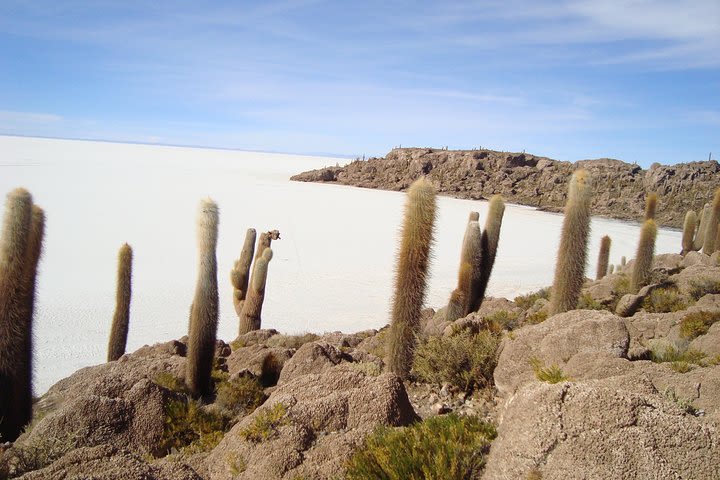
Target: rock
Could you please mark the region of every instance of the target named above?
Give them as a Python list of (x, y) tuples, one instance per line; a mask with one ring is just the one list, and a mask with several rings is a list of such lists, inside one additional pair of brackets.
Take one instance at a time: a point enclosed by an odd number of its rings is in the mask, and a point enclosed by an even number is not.
[(679, 254), (659, 254), (654, 256), (652, 267), (654, 271), (659, 271), (668, 274), (676, 273), (681, 270), (684, 257)]
[[(322, 373), (298, 376), (276, 388), (263, 406), (234, 426), (205, 461), (211, 480), (238, 479), (287, 479), (302, 478), (327, 479), (341, 477), (345, 463), (367, 435), (379, 425), (401, 426), (416, 420), (401, 379), (390, 373), (371, 378), (344, 364), (325, 369)], [(244, 437), (243, 431), (254, 424), (258, 419), (274, 409), (280, 408), (282, 418), (269, 432), (266, 440), (255, 441)], [(246, 465), (245, 471), (238, 474), (232, 468), (233, 462)]]
[(439, 403), (439, 402), (432, 405), (432, 410), (435, 415), (440, 415), (448, 413), (452, 411), (452, 409), (445, 404), (443, 403)]
[(702, 265), (711, 266), (715, 265), (711, 258), (709, 256), (697, 251), (690, 251), (684, 256), (681, 266), (684, 268), (696, 265)]
[(696, 338), (690, 343), (689, 348), (701, 351), (706, 354), (709, 358), (720, 357), (720, 321), (713, 324), (705, 335), (700, 336)]
[(524, 384), (509, 403), (488, 458), (484, 479), (526, 478), (530, 471), (536, 468), (545, 480), (572, 478), (621, 478), (625, 479), (672, 478), (715, 479), (720, 471), (720, 434), (717, 424), (689, 414), (672, 401), (658, 392), (649, 380), (633, 375), (602, 380), (553, 384), (539, 383)]
[[(524, 327), (514, 332), (514, 338), (506, 337), (503, 341), (497, 367), (494, 373), (495, 384), (501, 397), (510, 395), (521, 385), (526, 382), (537, 381), (530, 360), (535, 359), (543, 362), (545, 366), (557, 365), (561, 368), (567, 368), (574, 356), (582, 354), (585, 361), (594, 358), (626, 358), (630, 339), (625, 324), (622, 319), (606, 311), (577, 310), (552, 316), (540, 324)], [(574, 368), (573, 378), (585, 378), (583, 372)]]
[(685, 268), (680, 272), (670, 277), (669, 281), (674, 282), (677, 286), (679, 292), (684, 295), (692, 295), (699, 286), (706, 285), (720, 285), (720, 266), (707, 266), (698, 264)]
[(285, 364), (292, 356), (294, 352), (290, 349), (275, 347), (268, 347), (263, 344), (255, 344), (250, 346), (238, 348), (231, 353), (226, 362), (230, 376), (235, 376), (246, 372), (252, 374), (260, 380), (261, 384), (267, 387), (277, 384), (281, 372)]
[(616, 314), (622, 317), (632, 317), (642, 305), (643, 301), (656, 289), (667, 288), (674, 283), (670, 281), (664, 281), (664, 282), (643, 286), (636, 294), (625, 294), (619, 300), (615, 310)]
[(230, 344), (234, 347), (235, 345), (239, 348), (253, 345), (266, 342), (271, 337), (279, 334), (278, 330), (272, 329), (262, 329), (260, 330), (255, 330), (239, 336)]
[(351, 357), (329, 343), (321, 341), (314, 341), (303, 345), (293, 356), (292, 358), (285, 363), (279, 376), (278, 385), (281, 385), (299, 376), (313, 373), (318, 374), (338, 364), (343, 361), (352, 361)]
[(594, 215), (637, 221), (643, 217), (644, 197), (647, 191), (656, 191), (660, 197), (656, 218), (659, 225), (681, 228), (687, 211), (691, 209), (698, 210), (709, 200), (709, 193), (720, 187), (720, 166), (716, 161), (698, 162), (661, 166), (648, 170), (613, 159), (584, 160), (575, 163), (558, 161), (525, 153), (499, 152), (485, 149), (457, 151), (416, 148), (397, 148), (388, 153), (385, 158), (372, 158), (366, 161), (354, 161), (345, 166), (320, 169), (295, 175), (291, 179), (297, 181), (328, 182), (397, 191), (406, 189), (418, 176), (426, 175), (440, 193), (459, 198), (474, 199), (486, 199), (495, 194), (502, 194), (507, 202), (533, 206), (550, 211), (561, 211), (564, 205), (567, 181), (573, 171), (580, 166), (588, 169), (593, 177), (602, 180), (595, 183), (592, 207)]

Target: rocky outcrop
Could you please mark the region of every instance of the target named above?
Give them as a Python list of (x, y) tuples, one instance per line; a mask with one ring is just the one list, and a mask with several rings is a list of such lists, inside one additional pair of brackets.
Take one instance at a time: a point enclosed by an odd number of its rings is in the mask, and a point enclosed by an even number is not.
[(357, 160), (343, 167), (329, 167), (295, 175), (290, 179), (298, 181), (337, 183), (362, 187), (391, 190), (405, 190), (418, 176), (427, 175), (439, 193), (458, 198), (475, 199), (486, 199), (495, 194), (502, 194), (508, 202), (538, 207), (550, 211), (560, 211), (564, 207), (568, 179), (573, 170), (581, 167), (589, 170), (595, 182), (592, 209), (594, 215), (639, 222), (643, 214), (645, 194), (656, 191), (660, 198), (656, 218), (660, 225), (681, 228), (687, 209), (698, 210), (712, 199), (712, 193), (720, 184), (720, 165), (715, 161), (693, 162), (666, 166), (655, 163), (646, 171), (637, 165), (611, 159), (586, 160), (570, 163), (524, 153), (513, 153), (484, 150), (459, 151), (412, 148), (393, 149), (385, 158), (372, 158), (366, 161)]

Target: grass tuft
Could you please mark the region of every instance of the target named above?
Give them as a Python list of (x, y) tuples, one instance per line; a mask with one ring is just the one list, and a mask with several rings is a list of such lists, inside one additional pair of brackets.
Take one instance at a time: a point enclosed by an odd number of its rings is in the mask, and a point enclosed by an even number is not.
[(693, 312), (685, 316), (680, 323), (680, 333), (683, 338), (690, 340), (706, 334), (711, 326), (720, 320), (720, 312), (712, 312), (701, 311), (697, 312)]
[(720, 281), (716, 281), (708, 279), (703, 279), (701, 280), (695, 280), (691, 282), (690, 290), (689, 292), (691, 296), (694, 300), (698, 300), (704, 296), (708, 294), (716, 294), (720, 293)]
[(514, 301), (516, 305), (524, 310), (531, 308), (535, 304), (538, 299), (544, 299), (549, 300), (550, 296), (550, 288), (545, 288), (528, 294), (515, 297)]
[(572, 380), (566, 376), (561, 368), (555, 364), (548, 367), (545, 366), (541, 359), (535, 358), (531, 358), (529, 362), (533, 369), (535, 375), (538, 380), (552, 384)]
[(282, 403), (278, 403), (264, 410), (259, 413), (251, 424), (239, 432), (240, 436), (245, 439), (256, 443), (266, 440), (272, 437), (280, 426), (287, 424), (288, 418), (285, 416), (287, 412), (286, 408)]
[(189, 394), (189, 391), (184, 381), (176, 377), (170, 373), (164, 371), (158, 373), (153, 377), (152, 381), (156, 384), (171, 391), (183, 394)]
[(653, 313), (666, 313), (684, 310), (689, 306), (688, 302), (679, 294), (676, 288), (657, 288), (651, 292), (649, 296), (644, 299), (642, 307), (646, 312)]
[(172, 400), (165, 406), (165, 418), (163, 436), (160, 444), (163, 451), (174, 453), (196, 453), (209, 450), (216, 446), (230, 426), (230, 422), (227, 417), (219, 413), (203, 409), (200, 403), (190, 400)]
[(245, 414), (252, 412), (265, 401), (266, 397), (259, 381), (253, 377), (248, 375), (243, 375), (220, 383), (217, 388), (217, 394), (215, 403), (231, 411), (234, 415)]

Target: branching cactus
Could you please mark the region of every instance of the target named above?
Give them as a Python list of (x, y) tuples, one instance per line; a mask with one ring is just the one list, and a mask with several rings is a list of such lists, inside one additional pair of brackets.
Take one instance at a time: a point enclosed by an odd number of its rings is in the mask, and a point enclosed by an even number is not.
[(476, 291), (473, 292), (467, 313), (477, 311), (480, 307), (484, 298), (492, 271), (497, 253), (500, 233), (505, 207), (504, 201), (500, 195), (494, 195), (489, 202), (489, 207), (484, 230), (481, 239), (481, 267), (480, 282)]
[(269, 263), (273, 256), (273, 252), (271, 248), (265, 248), (261, 257), (256, 260), (254, 265), (252, 278), (247, 297), (243, 304), (243, 308), (240, 315), (240, 321), (239, 334), (241, 335), (261, 328), (261, 318), (262, 308), (265, 296), (266, 283)]
[(657, 231), (656, 223), (652, 219), (645, 221), (640, 231), (640, 236), (631, 280), (632, 286), (635, 292), (639, 290), (650, 281)]
[(700, 212), (700, 216), (699, 223), (693, 244), (693, 249), (697, 251), (702, 250), (705, 239), (705, 234), (707, 222), (710, 217), (710, 204), (705, 204)]
[(709, 218), (707, 221), (704, 234), (705, 238), (703, 246), (703, 253), (707, 255), (712, 255), (717, 248), (716, 243), (716, 239), (718, 231), (718, 224), (720, 221), (720, 187), (715, 192), (714, 198), (709, 213)]
[(212, 391), (211, 373), (213, 364), (218, 320), (218, 299), (216, 251), (218, 232), (219, 212), (216, 203), (209, 199), (205, 199), (201, 202), (198, 215), (198, 251), (199, 255), (198, 276), (194, 298), (191, 309), (187, 355), (186, 383), (195, 398), (210, 395)]
[(132, 288), (132, 259), (133, 255), (132, 248), (126, 242), (120, 249), (118, 255), (117, 279), (116, 294), (116, 305), (110, 335), (108, 347), (108, 361), (114, 361), (120, 358), (125, 352), (129, 326), (130, 307)]
[(436, 198), (435, 191), (430, 182), (423, 177), (415, 181), (407, 191), (404, 219), (401, 234), (401, 241), (397, 260), (391, 322), (387, 342), (387, 363), (389, 370), (404, 378), (408, 377), (412, 364), (416, 339), (420, 325), (420, 312), (424, 301), (428, 268), (436, 213)]
[(553, 315), (576, 308), (585, 278), (584, 274), (587, 257), (587, 248), (590, 229), (590, 220), (591, 186), (588, 171), (580, 169), (573, 174), (570, 182), (560, 243), (555, 271), (550, 310)]
[(600, 247), (597, 266), (596, 279), (598, 280), (604, 277), (608, 273), (609, 256), (611, 244), (611, 238), (606, 235), (602, 237)]
[(231, 282), (233, 286), (233, 303), (238, 317), (241, 313), (243, 303), (247, 295), (250, 273), (250, 269), (253, 256), (256, 237), (256, 232), (254, 228), (249, 228), (246, 233), (244, 244), (239, 259), (235, 261), (233, 270), (231, 272)]
[(656, 192), (652, 192), (646, 196), (646, 204), (645, 211), (644, 220), (655, 219), (657, 207), (657, 203), (658, 199)]
[(697, 215), (693, 210), (689, 210), (686, 214), (683, 225), (682, 246), (682, 250), (681, 254), (684, 255), (693, 250), (694, 248), (694, 243), (695, 233), (697, 222)]
[(23, 394), (19, 399), (16, 395), (28, 385), (24, 385), (31, 377), (30, 365), (27, 360), (32, 353), (26, 350), (31, 347), (27, 306), (24, 302), (26, 298), (25, 279), (29, 268), (28, 261), (28, 245), (30, 240), (32, 224), (32, 197), (25, 189), (15, 189), (7, 195), (2, 234), (0, 238), (0, 438), (4, 441), (14, 441), (30, 419), (26, 414), (31, 405), (21, 405), (28, 400)]

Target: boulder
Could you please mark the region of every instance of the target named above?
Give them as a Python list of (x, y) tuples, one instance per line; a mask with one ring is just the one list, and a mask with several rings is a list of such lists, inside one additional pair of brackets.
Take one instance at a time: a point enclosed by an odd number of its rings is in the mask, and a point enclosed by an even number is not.
[(684, 268), (696, 265), (700, 265), (711, 266), (715, 265), (710, 256), (709, 256), (697, 251), (689, 251), (684, 257), (681, 266)]
[(278, 381), (278, 386), (300, 376), (313, 373), (318, 374), (338, 364), (343, 361), (352, 361), (351, 357), (334, 346), (324, 341), (314, 341), (303, 345), (284, 365), (280, 374)]
[(246, 373), (250, 373), (259, 379), (262, 384), (267, 387), (277, 384), (279, 377), (284, 365), (292, 356), (294, 351), (290, 349), (275, 347), (269, 347), (263, 344), (255, 344), (248, 346), (235, 349), (227, 359), (226, 363), (230, 377)]
[(708, 266), (699, 264), (685, 268), (680, 272), (670, 277), (669, 280), (675, 283), (680, 293), (688, 296), (694, 294), (698, 288), (707, 285), (720, 285), (720, 266)]

